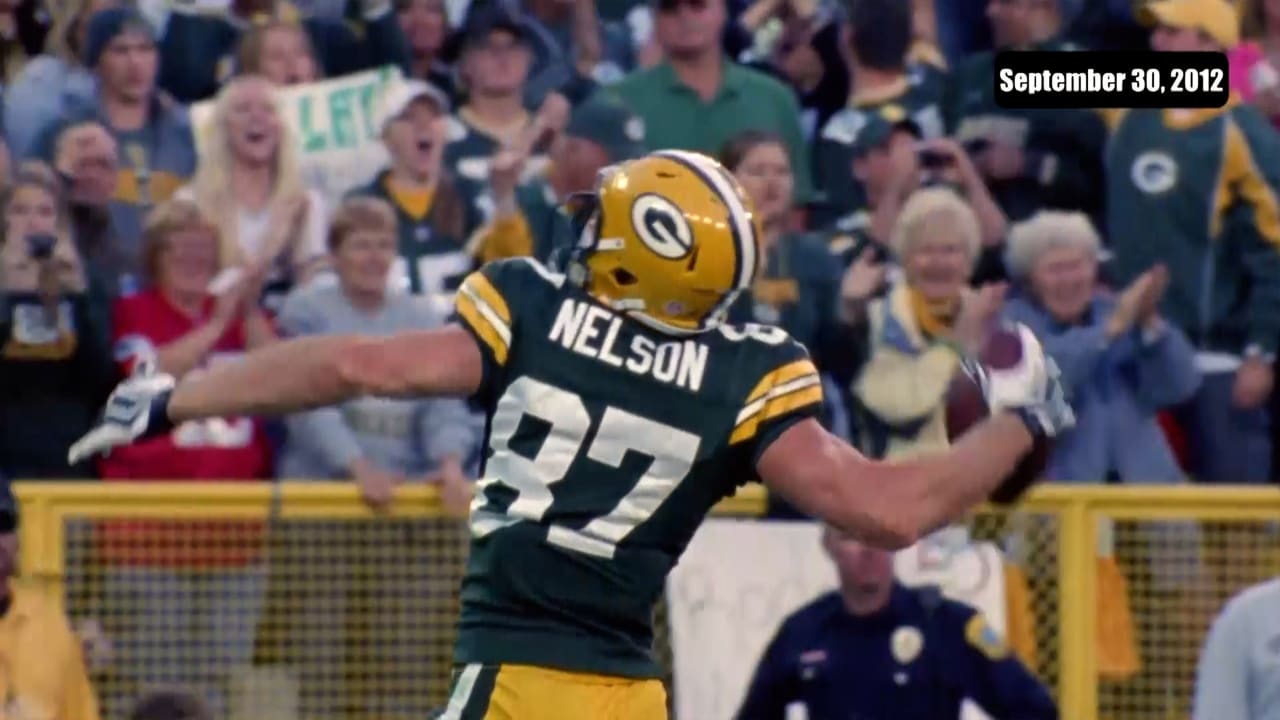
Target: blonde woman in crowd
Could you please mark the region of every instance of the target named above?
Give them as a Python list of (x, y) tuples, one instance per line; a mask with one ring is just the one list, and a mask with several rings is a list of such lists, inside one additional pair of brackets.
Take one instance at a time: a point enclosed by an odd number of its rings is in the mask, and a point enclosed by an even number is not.
[(68, 467), (62, 445), (90, 425), (113, 380), (105, 316), (94, 311), (86, 269), (73, 241), (68, 213), (57, 179), (49, 168), (35, 162), (21, 167), (0, 201), (3, 232), (0, 236), (0, 474), (11, 477), (60, 479), (91, 476), (93, 470), (86, 466)]
[(324, 264), (327, 220), (323, 197), (303, 183), (295, 138), (280, 118), (272, 83), (259, 76), (241, 76), (227, 84), (217, 98), (205, 148), (192, 183), (181, 194), (193, 200), (218, 225), (221, 245), (220, 254), (223, 268), (240, 268), (265, 275), (263, 305), (274, 312), (288, 290), (309, 280)]

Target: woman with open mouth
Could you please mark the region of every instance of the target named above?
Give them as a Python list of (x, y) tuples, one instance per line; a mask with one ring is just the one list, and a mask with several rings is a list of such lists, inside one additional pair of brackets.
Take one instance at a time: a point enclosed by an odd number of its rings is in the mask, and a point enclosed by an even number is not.
[(266, 273), (262, 304), (273, 312), (291, 288), (307, 281), (324, 266), (326, 219), (323, 196), (304, 185), (300, 169), (296, 141), (279, 116), (272, 83), (259, 76), (241, 76), (226, 85), (218, 97), (209, 127), (200, 129), (208, 138), (194, 180), (179, 193), (195, 200), (201, 209), (220, 225), (224, 272), (212, 282), (215, 287), (235, 282), (244, 270)]

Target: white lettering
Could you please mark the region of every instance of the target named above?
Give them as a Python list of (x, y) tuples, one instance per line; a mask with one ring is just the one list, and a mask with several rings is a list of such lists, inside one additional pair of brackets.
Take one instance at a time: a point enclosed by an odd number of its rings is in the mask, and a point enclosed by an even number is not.
[(581, 327), (587, 306), (571, 300), (565, 300), (558, 312), (548, 339), (553, 342), (559, 342), (565, 349), (570, 349)]
[(613, 352), (623, 321), (617, 317), (613, 317), (610, 323), (600, 350), (599, 359), (615, 367), (622, 367), (624, 363), (624, 359)]
[(686, 340), (683, 345), (680, 360), (677, 383), (696, 392), (701, 386), (709, 354), (709, 347), (691, 340)]
[(679, 361), (680, 347), (679, 343), (662, 343), (657, 351), (653, 373), (654, 377), (660, 381), (669, 383), (675, 379)]
[(648, 374), (653, 364), (653, 353), (657, 345), (646, 336), (635, 335), (631, 343), (631, 356), (626, 362), (626, 369), (636, 374)]

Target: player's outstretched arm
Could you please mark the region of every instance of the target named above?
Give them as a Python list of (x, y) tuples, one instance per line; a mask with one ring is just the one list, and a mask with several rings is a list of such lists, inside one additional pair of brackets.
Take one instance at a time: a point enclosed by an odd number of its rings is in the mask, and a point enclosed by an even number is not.
[(482, 381), (483, 359), (475, 337), (455, 324), (437, 330), (408, 332), (382, 337), (346, 335), (301, 338), (278, 343), (248, 354), (240, 361), (189, 374), (176, 387), (171, 376), (143, 372), (122, 382), (108, 400), (101, 422), (69, 449), (69, 461), (73, 464), (131, 442), (163, 433), (183, 421), (214, 417), (280, 415), (333, 404), (362, 395), (395, 397), (430, 395), (470, 395), (478, 389)]
[(279, 343), (247, 355), (242, 362), (225, 364), (208, 371), (192, 375), (177, 385), (167, 408), (173, 422), (202, 418), (244, 415), (278, 415), (335, 404), (362, 395), (393, 397), (432, 395), (469, 395), (479, 387), (482, 373), (481, 354), (473, 336), (455, 324), (436, 330), (406, 332), (382, 337), (343, 335), (302, 338)]
[(767, 486), (803, 511), (873, 544), (888, 549), (907, 547), (926, 534), (960, 518), (967, 511), (985, 500), (1015, 468), (1022, 456), (1031, 449), (1033, 437), (1026, 424), (1012, 413), (999, 413), (975, 427), (947, 450), (900, 462), (871, 461), (811, 418), (792, 425), (764, 450), (755, 469)]

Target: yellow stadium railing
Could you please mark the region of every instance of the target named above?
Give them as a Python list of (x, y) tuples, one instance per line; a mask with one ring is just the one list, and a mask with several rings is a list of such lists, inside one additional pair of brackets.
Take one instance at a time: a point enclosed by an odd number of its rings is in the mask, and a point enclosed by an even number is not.
[[(374, 515), (348, 483), (19, 483), (22, 579), (64, 607), (74, 620), (92, 616), (116, 644), (113, 659), (94, 673), (107, 715), (115, 716), (139, 689), (154, 683), (182, 682), (218, 688), (210, 702), (226, 717), (421, 717), (444, 700), (456, 599), (465, 553), (465, 529), (459, 519), (445, 517), (432, 488), (402, 487), (389, 514)], [(1006, 548), (1026, 637), (1014, 647), (1055, 690), (1063, 717), (1090, 720), (1187, 718), (1197, 655), (1206, 627), (1228, 596), (1280, 572), (1280, 491), (1274, 488), (1139, 487), (1064, 485), (1040, 487), (1013, 511), (984, 508), (971, 519), (975, 537), (998, 541)], [(758, 515), (764, 504), (759, 488), (747, 488), (715, 509), (719, 514)], [(663, 611), (659, 608), (659, 654), (669, 659)], [(373, 707), (375, 697), (411, 697), (399, 707)], [(388, 632), (376, 627), (389, 612), (399, 623)], [(263, 708), (281, 697), (292, 698), (275, 710)], [(186, 677), (174, 668), (196, 668)]]

